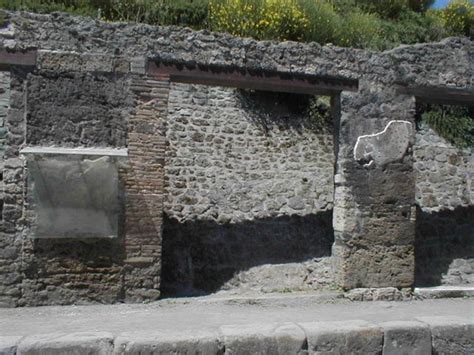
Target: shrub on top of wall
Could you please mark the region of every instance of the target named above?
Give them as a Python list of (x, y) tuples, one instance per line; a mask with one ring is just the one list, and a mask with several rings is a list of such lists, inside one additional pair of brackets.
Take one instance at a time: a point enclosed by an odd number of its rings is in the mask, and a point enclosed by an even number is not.
[(98, 14), (97, 8), (93, 5), (91, 1), (85, 0), (0, 0), (0, 8), (12, 10), (36, 12), (41, 13), (49, 13), (57, 11), (72, 13), (72, 14), (79, 15), (96, 17)]
[(452, 0), (448, 5), (441, 13), (441, 16), (445, 22), (445, 26), (448, 30), (451, 35), (463, 35), (470, 36), (474, 35), (474, 4), (469, 0)]
[(237, 36), (252, 37), (258, 39), (267, 39), (290, 40), (299, 41), (304, 39), (309, 27), (309, 19), (298, 5), (297, 1), (293, 0), (211, 0), (209, 4), (209, 22), (212, 30), (227, 32)]
[(461, 106), (428, 105), (423, 109), (426, 111), (421, 114), (421, 121), (426, 123), (436, 131), (441, 136), (454, 145), (459, 148), (467, 148), (474, 145), (474, 116), (472, 111), (470, 112), (468, 108)]
[(142, 23), (165, 25), (176, 25), (187, 26), (195, 28), (207, 27), (208, 6), (209, 0), (106, 0), (91, 0), (95, 7), (99, 9), (101, 17), (106, 20), (115, 21), (141, 22)]
[(174, 25), (187, 26), (197, 29), (208, 29), (225, 32), (240, 36), (274, 40), (314, 41), (321, 44), (332, 43), (336, 45), (382, 50), (392, 48), (402, 43), (407, 44), (436, 41), (448, 35), (470, 35), (474, 26), (474, 5), (468, 0), (453, 0), (445, 10), (428, 10), (434, 0), (243, 0), (0, 0), (0, 8), (47, 13), (55, 11), (62, 11), (95, 17), (108, 21), (121, 21), (147, 23), (154, 25)]
[(381, 31), (378, 41), (375, 45), (376, 48), (381, 50), (390, 49), (402, 44), (410, 44), (439, 41), (446, 36), (446, 30), (444, 27), (444, 22), (437, 12), (430, 10), (423, 14), (411, 11), (405, 13), (395, 21), (383, 20), (380, 21)]

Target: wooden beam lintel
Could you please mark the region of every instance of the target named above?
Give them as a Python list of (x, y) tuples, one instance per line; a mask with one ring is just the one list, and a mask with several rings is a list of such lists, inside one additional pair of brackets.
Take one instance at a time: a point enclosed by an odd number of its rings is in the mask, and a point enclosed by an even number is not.
[(37, 60), (37, 51), (35, 50), (18, 51), (2, 48), (0, 51), (0, 70), (7, 70), (13, 66), (32, 67), (36, 66)]
[(474, 106), (474, 88), (468, 89), (464, 89), (441, 87), (428, 87), (412, 86), (414, 87), (399, 85), (397, 88), (397, 93), (415, 96), (419, 100), (424, 102), (437, 104), (456, 105)]
[(294, 75), (288, 73), (248, 71), (243, 69), (224, 68), (219, 70), (200, 67), (191, 68), (181, 65), (166, 65), (150, 61), (147, 65), (147, 73), (153, 76), (162, 75), (169, 75), (171, 81), (176, 82), (240, 88), (269, 91), (284, 92), (315, 95), (335, 95), (343, 91), (357, 91), (358, 87), (358, 81), (353, 79), (328, 77), (308, 75)]

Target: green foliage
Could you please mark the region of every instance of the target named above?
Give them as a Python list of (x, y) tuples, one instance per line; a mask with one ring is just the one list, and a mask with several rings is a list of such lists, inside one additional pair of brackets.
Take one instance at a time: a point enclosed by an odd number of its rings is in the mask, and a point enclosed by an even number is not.
[(378, 43), (376, 43), (375, 48), (383, 50), (393, 48), (401, 44), (411, 44), (438, 41), (446, 36), (446, 31), (441, 20), (436, 11), (429, 10), (424, 14), (413, 12), (407, 12), (396, 21), (381, 20), (381, 32)]
[(91, 16), (97, 16), (97, 9), (92, 5), (90, 1), (84, 0), (0, 0), (0, 8), (12, 10), (27, 11), (41, 13), (49, 13), (57, 11), (72, 13), (76, 15)]
[(406, 12), (408, 9), (408, 0), (379, 0), (375, 1), (371, 0), (356, 0), (357, 6), (365, 12), (378, 14), (380, 17), (390, 19), (396, 19), (400, 17), (402, 13)]
[(198, 28), (205, 26), (207, 22), (208, 6), (208, 0), (112, 0), (93, 0), (94, 7), (99, 9), (101, 18), (110, 21), (117, 21), (136, 22), (160, 25), (177, 25), (188, 26)]
[(303, 41), (314, 41), (321, 44), (332, 43), (336, 45), (382, 50), (392, 48), (402, 43), (407, 44), (437, 41), (448, 35), (471, 35), (474, 27), (474, 5), (468, 0), (453, 0), (445, 10), (428, 10), (434, 0), (0, 0), (0, 8), (46, 13), (60, 11), (95, 17), (107, 21), (121, 21), (146, 23), (154, 25), (174, 25), (187, 26), (197, 29), (205, 28), (258, 39), (269, 39)]
[(435, 0), (408, 0), (408, 7), (412, 10), (416, 12), (423, 12), (428, 10), (435, 2)]
[(434, 105), (432, 106), (428, 106), (425, 112), (421, 116), (421, 120), (429, 125), (441, 136), (459, 148), (466, 148), (474, 145), (474, 118), (473, 116), (466, 107), (454, 106), (446, 106)]
[(330, 98), (326, 96), (315, 96), (309, 100), (307, 108), (307, 114), (309, 115), (311, 122), (311, 128), (316, 132), (324, 133), (328, 133), (332, 132), (333, 128), (333, 120), (331, 112)]
[(8, 16), (5, 12), (0, 10), (0, 28), (5, 27), (8, 25)]
[(448, 5), (441, 13), (441, 16), (445, 22), (445, 25), (450, 34), (455, 35), (464, 35), (468, 36), (473, 33), (470, 31), (474, 30), (474, 5), (471, 1), (467, 0), (452, 0)]
[(326, 1), (312, 0), (299, 0), (299, 4), (303, 12), (309, 20), (308, 26), (303, 39), (308, 42), (310, 41), (314, 41), (318, 43), (337, 43), (340, 36), (342, 19), (335, 9), (334, 5)]
[(297, 0), (210, 0), (209, 5), (209, 22), (211, 30), (226, 32), (240, 36), (249, 37), (253, 37), (257, 39), (268, 39), (291, 40), (299, 41), (304, 39), (309, 26), (309, 21), (306, 15), (298, 5)]
[(426, 11), (434, 2), (434, 0), (354, 0), (356, 5), (361, 9), (367, 12), (376, 14), (382, 18), (389, 19), (397, 19), (403, 16), (408, 12), (416, 12), (421, 13)]
[(380, 42), (381, 26), (380, 20), (374, 15), (369, 13), (365, 13), (361, 11), (351, 11), (341, 22), (341, 32), (335, 44), (342, 46), (347, 46), (359, 48), (377, 48), (378, 43)]

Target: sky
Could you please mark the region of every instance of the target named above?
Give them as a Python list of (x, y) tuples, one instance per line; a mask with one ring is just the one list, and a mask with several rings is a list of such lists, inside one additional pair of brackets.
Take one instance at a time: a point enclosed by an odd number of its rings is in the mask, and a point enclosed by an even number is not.
[(442, 8), (446, 6), (449, 2), (449, 0), (436, 0), (436, 1), (433, 6), (433, 8)]
[(446, 6), (449, 2), (451, 0), (436, 0), (436, 1), (433, 6), (435, 8), (442, 8)]

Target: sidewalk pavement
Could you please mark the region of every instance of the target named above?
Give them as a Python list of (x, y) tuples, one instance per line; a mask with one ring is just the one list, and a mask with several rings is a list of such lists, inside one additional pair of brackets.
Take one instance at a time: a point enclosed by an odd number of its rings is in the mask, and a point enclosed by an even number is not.
[(167, 299), (147, 304), (132, 304), (36, 307), (32, 308), (0, 309), (0, 354), (236, 354), (442, 354), (474, 354), (474, 299), (438, 299), (392, 302), (386, 301), (354, 302), (329, 295), (293, 294), (282, 294), (263, 297), (228, 297), (212, 296), (177, 299)]

